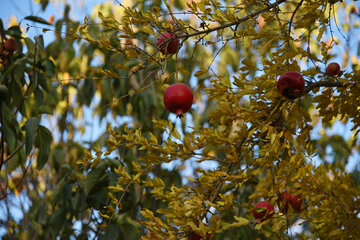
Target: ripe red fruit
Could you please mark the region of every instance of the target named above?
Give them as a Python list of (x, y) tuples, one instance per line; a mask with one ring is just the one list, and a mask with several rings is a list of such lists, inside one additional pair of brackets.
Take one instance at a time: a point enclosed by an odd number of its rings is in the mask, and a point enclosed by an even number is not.
[(302, 195), (300, 194), (296, 194), (298, 195), (290, 195), (290, 203), (294, 210), (296, 211), (300, 211), (302, 207), (302, 201), (303, 203)]
[(209, 239), (210, 237), (210, 235), (206, 235), (206, 237), (203, 237), (198, 234), (194, 232), (190, 238), (187, 239), (192, 240), (196, 240)]
[(261, 201), (255, 205), (255, 209), (252, 210), (252, 212), (255, 218), (260, 222), (269, 218), (273, 216), (275, 212), (274, 211), (274, 206), (270, 203), (266, 201)]
[(280, 197), (278, 199), (278, 206), (280, 211), (286, 214), (288, 210), (288, 206), (290, 201), (290, 195), (285, 189), (285, 191), (281, 193)]
[(294, 99), (299, 97), (302, 96), (305, 89), (305, 83), (304, 79), (300, 73), (291, 71), (289, 72), (284, 73), (286, 74), (281, 75), (277, 83), (277, 87), (279, 92), (285, 97), (289, 99)]
[(296, 211), (300, 211), (302, 207), (302, 196), (301, 194), (293, 195), (287, 192), (289, 191), (286, 190), (280, 194), (278, 201), (278, 206), (280, 211), (286, 214), (288, 210), (289, 203), (291, 204), (292, 208)]
[(326, 73), (332, 76), (336, 75), (340, 75), (341, 73), (341, 69), (339, 64), (334, 62), (330, 63), (326, 68)]
[(177, 117), (182, 117), (184, 112), (185, 113), (190, 110), (191, 107), (193, 102), (193, 94), (190, 88), (186, 85), (182, 83), (177, 83), (172, 85), (171, 85), (165, 90), (163, 99), (164, 105), (166, 109), (173, 113), (176, 113)]
[(14, 39), (8, 39), (7, 41), (6, 39), (5, 45), (5, 49), (10, 53), (12, 53), (18, 49), (18, 44), (16, 40)]
[(173, 37), (175, 36), (168, 32), (164, 32), (166, 33), (162, 33), (158, 38), (156, 44), (159, 49), (161, 53), (166, 54), (173, 54), (177, 52), (178, 51), (179, 43), (179, 39)]

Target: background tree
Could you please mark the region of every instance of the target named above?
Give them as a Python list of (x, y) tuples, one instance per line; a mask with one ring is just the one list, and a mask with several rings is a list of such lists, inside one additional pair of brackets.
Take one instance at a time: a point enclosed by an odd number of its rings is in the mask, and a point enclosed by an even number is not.
[[(70, 6), (65, 6), (63, 16), (52, 23), (38, 16), (27, 16), (16, 26), (6, 27), (0, 24), (2, 69), (0, 74), (1, 108), (1, 202), (3, 239), (51, 239), (56, 238), (97, 239), (211, 239), (298, 238), (336, 239), (360, 236), (359, 201), (359, 171), (349, 167), (358, 155), (359, 105), (359, 53), (352, 50), (358, 46), (358, 13), (354, 2), (321, 0), (277, 1), (176, 1), (127, 1), (101, 4), (95, 7), (92, 14), (79, 21), (70, 18)], [(163, 94), (168, 85), (182, 82), (192, 88), (195, 99), (192, 109), (181, 118), (177, 118), (163, 107)], [(278, 79), (288, 72), (298, 72), (305, 81), (305, 89), (276, 87)], [(179, 47), (174, 55), (156, 45), (158, 37), (167, 32), (174, 39), (179, 39)], [(55, 40), (46, 45), (42, 35), (30, 39), (23, 33), (41, 28), (45, 35), (54, 34)], [(90, 133), (98, 135), (99, 126), (91, 126), (93, 115), (108, 123), (106, 131), (95, 140)], [(340, 63), (342, 72), (330, 72), (325, 69), (334, 58)], [(15, 38), (18, 46), (14, 52), (5, 47), (9, 38)], [(329, 130), (339, 126), (345, 123), (344, 134), (329, 134)], [(48, 1), (40, 1), (44, 10), (48, 5)]]

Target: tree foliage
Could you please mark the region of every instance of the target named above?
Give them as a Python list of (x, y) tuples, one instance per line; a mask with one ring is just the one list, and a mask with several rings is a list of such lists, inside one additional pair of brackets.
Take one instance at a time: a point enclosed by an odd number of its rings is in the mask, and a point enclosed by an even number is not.
[[(360, 89), (359, 51), (355, 52), (351, 45), (359, 43), (353, 32), (358, 32), (359, 14), (353, 10), (355, 2), (322, 0), (274, 1), (165, 0), (160, 1), (117, 1), (113, 5), (106, 3), (95, 6), (92, 14), (79, 21), (70, 17), (70, 6), (65, 6), (63, 16), (52, 23), (39, 16), (26, 16), (19, 25), (7, 27), (0, 21), (1, 47), (1, 108), (0, 208), (4, 217), (0, 217), (1, 230), (6, 230), (2, 239), (91, 239), (190, 239), (196, 235), (209, 239), (289, 239), (295, 236), (300, 239), (355, 239), (360, 236), (360, 170), (347, 168), (359, 154), (360, 117), (358, 113)], [(192, 87), (195, 98), (192, 110), (179, 119), (164, 108), (162, 95), (167, 86), (179, 81)], [(307, 80), (303, 97), (291, 100), (284, 98), (275, 87), (279, 76), (288, 71), (298, 71)], [(156, 46), (157, 36), (168, 31), (181, 41), (177, 54), (162, 54)], [(300, 193), (303, 202), (300, 210), (291, 207), (284, 214), (278, 205), (281, 194), (286, 190), (295, 195)], [(275, 214), (262, 222), (255, 219), (252, 212), (256, 203), (265, 200), (275, 205)], [(339, 77), (326, 74), (326, 65), (333, 61), (342, 61), (343, 72)], [(5, 50), (4, 43), (8, 38), (15, 38), (19, 44), (18, 50), (11, 54)], [(102, 129), (94, 124), (96, 118), (107, 123), (105, 132), (97, 134)], [(38, 28), (44, 33), (31, 39), (26, 33)], [(343, 133), (333, 134), (328, 130), (340, 127), (347, 128)], [(51, 34), (55, 39), (44, 45), (44, 38)], [(41, 1), (44, 10), (49, 1)]]

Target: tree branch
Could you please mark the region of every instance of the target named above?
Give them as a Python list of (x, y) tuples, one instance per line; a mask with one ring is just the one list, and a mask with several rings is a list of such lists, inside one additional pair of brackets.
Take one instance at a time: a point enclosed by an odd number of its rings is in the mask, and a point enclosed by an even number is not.
[(315, 88), (320, 87), (347, 87), (351, 85), (357, 85), (354, 83), (345, 83), (338, 81), (334, 82), (330, 81), (320, 81), (318, 82), (310, 83), (305, 89), (304, 93), (307, 93), (311, 91)]
[(291, 33), (291, 27), (293, 20), (294, 17), (297, 11), (300, 7), (302, 4), (304, 0), (301, 0), (297, 6), (292, 14), (289, 24), (288, 35), (289, 37)]
[(227, 28), (232, 26), (237, 25), (248, 20), (253, 18), (262, 13), (266, 12), (282, 3), (286, 2), (288, 0), (279, 0), (274, 3), (263, 9), (250, 14), (244, 17), (237, 20), (237, 21), (226, 24), (220, 26), (197, 32), (190, 34), (185, 34), (177, 36), (175, 37), (180, 38), (184, 38), (186, 39), (195, 36), (203, 34), (207, 34), (211, 32)]

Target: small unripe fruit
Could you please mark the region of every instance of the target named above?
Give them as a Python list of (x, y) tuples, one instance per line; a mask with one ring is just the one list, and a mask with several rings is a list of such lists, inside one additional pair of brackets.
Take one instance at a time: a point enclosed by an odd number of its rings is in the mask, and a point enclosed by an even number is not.
[(255, 209), (252, 210), (253, 216), (260, 222), (265, 220), (273, 216), (275, 212), (274, 211), (274, 206), (270, 203), (266, 201), (261, 201), (255, 205)]
[(305, 81), (301, 74), (297, 72), (291, 71), (289, 72), (284, 73), (286, 74), (281, 75), (277, 83), (277, 88), (280, 93), (285, 97), (289, 99), (295, 99), (303, 95), (305, 88)]
[(18, 44), (16, 40), (14, 39), (9, 39), (5, 41), (5, 50), (6, 50), (10, 53), (12, 53), (18, 49)]
[(341, 69), (339, 64), (334, 62), (330, 63), (326, 68), (326, 73), (332, 76), (339, 75), (341, 75)]
[(358, 8), (356, 6), (352, 6), (350, 10), (350, 13), (355, 14), (359, 13), (358, 12)]
[(178, 51), (179, 43), (179, 39), (173, 37), (175, 36), (168, 32), (164, 32), (166, 33), (162, 33), (158, 38), (156, 44), (161, 53), (166, 54), (173, 54), (177, 52)]
[(165, 108), (169, 111), (176, 114), (178, 118), (179, 117), (182, 117), (184, 113), (185, 113), (190, 110), (191, 107), (193, 102), (193, 94), (190, 88), (186, 85), (182, 83), (177, 83), (172, 85), (171, 85), (165, 90), (163, 100)]

